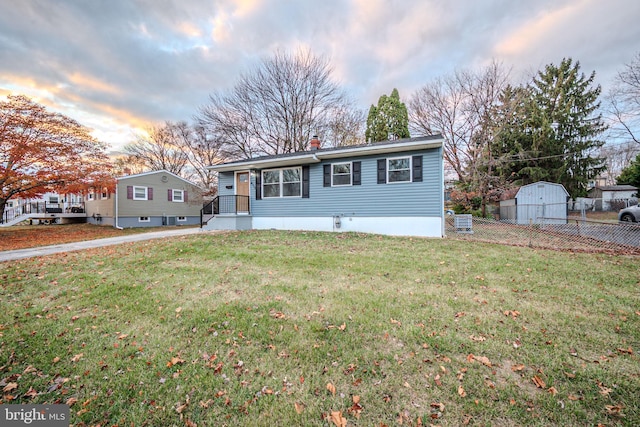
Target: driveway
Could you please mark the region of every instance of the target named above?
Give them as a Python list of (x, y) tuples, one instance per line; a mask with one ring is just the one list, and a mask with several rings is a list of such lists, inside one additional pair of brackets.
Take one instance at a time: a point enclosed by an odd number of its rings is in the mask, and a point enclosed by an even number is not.
[(64, 252), (68, 252), (120, 244), (124, 243), (141, 241), (202, 233), (211, 233), (211, 231), (205, 230), (198, 228), (186, 228), (182, 229), (174, 229), (166, 231), (143, 233), (118, 237), (99, 239), (63, 244), (24, 249), (8, 251), (0, 251), (0, 262), (43, 256)]

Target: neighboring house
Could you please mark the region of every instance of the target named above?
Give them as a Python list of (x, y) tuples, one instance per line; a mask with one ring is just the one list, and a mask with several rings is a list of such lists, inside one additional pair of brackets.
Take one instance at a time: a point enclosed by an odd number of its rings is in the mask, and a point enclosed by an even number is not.
[(563, 185), (541, 181), (520, 187), (514, 198), (506, 200), (500, 201), (500, 220), (523, 225), (532, 223), (535, 224), (567, 224), (568, 204), (570, 197)]
[(444, 236), (443, 138), (439, 135), (407, 139), (336, 148), (320, 149), (318, 139), (311, 140), (312, 150), (281, 155), (260, 157), (212, 166), (208, 168), (219, 173), (218, 197), (204, 210), (214, 216), (204, 227), (210, 229), (270, 229), (367, 232), (394, 235), (406, 235), (440, 237)]
[(200, 225), (200, 213), (203, 202), (201, 189), (194, 184), (166, 170), (160, 170), (122, 177), (117, 179), (116, 189), (114, 193), (103, 191), (97, 191), (91, 192), (85, 196), (85, 203), (87, 215), (87, 222), (100, 225), (107, 225), (120, 228), (160, 226), (165, 225)]
[(51, 192), (46, 192), (39, 197), (31, 198), (18, 198), (10, 199), (7, 203), (4, 211), (0, 220), (0, 226), (9, 226), (23, 223), (28, 220), (31, 224), (46, 223), (61, 223), (76, 222), (84, 218), (84, 208), (82, 195), (78, 194), (62, 194)]
[(598, 186), (589, 190), (588, 195), (590, 199), (594, 199), (595, 210), (604, 211), (618, 210), (627, 207), (630, 203), (637, 202), (637, 198), (638, 188), (630, 185), (613, 185), (611, 186)]

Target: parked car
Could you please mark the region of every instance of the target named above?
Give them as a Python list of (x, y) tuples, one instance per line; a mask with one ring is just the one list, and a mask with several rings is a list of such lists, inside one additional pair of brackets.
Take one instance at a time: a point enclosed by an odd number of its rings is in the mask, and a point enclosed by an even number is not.
[(640, 222), (640, 205), (631, 206), (620, 210), (618, 216), (618, 220), (624, 222)]

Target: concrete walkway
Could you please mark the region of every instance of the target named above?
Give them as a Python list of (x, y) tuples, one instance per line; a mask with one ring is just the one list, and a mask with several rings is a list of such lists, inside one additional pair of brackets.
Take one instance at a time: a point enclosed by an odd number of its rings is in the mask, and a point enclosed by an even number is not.
[(211, 231), (198, 228), (185, 228), (183, 229), (171, 229), (173, 230), (134, 234), (117, 237), (90, 240), (71, 243), (16, 250), (8, 251), (0, 251), (0, 262), (43, 256), (64, 252), (76, 251), (86, 249), (95, 248), (131, 242), (135, 242), (148, 240), (203, 233), (211, 233)]

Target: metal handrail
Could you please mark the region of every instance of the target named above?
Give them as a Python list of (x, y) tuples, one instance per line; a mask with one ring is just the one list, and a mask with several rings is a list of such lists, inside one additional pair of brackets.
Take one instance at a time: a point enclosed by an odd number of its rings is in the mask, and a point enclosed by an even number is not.
[(212, 216), (224, 214), (237, 214), (241, 212), (243, 213), (250, 214), (250, 209), (249, 196), (237, 195), (224, 195), (222, 196), (217, 196), (210, 202), (204, 205), (200, 212), (201, 220), (201, 228), (204, 224), (204, 219), (205, 215)]

